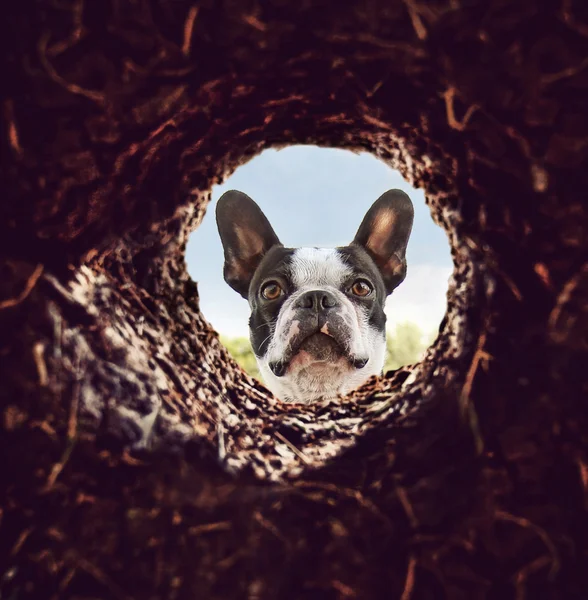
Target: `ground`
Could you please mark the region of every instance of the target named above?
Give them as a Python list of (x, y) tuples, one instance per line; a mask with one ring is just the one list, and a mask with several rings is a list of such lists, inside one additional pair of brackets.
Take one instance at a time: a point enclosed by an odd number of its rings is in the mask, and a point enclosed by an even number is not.
[[(0, 204), (0, 427), (0, 508), (0, 591), (6, 598), (584, 598), (588, 583), (588, 482), (586, 420), (588, 177), (588, 15), (581, 1), (371, 1), (339, 4), (279, 0), (188, 3), (183, 1), (41, 2), (13, 4), (4, 19), (2, 194)], [(442, 332), (421, 363), (374, 380), (347, 399), (308, 407), (282, 406), (233, 362), (199, 311), (197, 288), (186, 273), (183, 255), (187, 236), (203, 218), (211, 186), (264, 147), (306, 143), (373, 152), (425, 190), (433, 216), (449, 233), (455, 265)]]

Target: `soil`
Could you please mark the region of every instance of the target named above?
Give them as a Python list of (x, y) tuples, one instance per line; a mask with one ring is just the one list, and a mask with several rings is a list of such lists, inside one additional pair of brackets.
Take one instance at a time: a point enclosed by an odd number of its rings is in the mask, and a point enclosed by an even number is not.
[[(588, 589), (588, 376), (588, 111), (588, 11), (581, 0), (374, 0), (341, 3), (277, 0), (230, 0), (225, 2), (174, 0), (42, 0), (3, 6), (2, 141), (0, 216), (0, 594), (1, 598), (280, 599), (581, 599)], [(301, 143), (371, 152), (425, 191), (434, 220), (448, 232), (455, 266), (440, 334), (421, 363), (373, 379), (350, 397), (308, 406), (281, 404), (236, 365), (199, 309), (197, 284), (188, 277), (183, 257), (187, 238), (203, 219), (212, 186), (264, 149)]]

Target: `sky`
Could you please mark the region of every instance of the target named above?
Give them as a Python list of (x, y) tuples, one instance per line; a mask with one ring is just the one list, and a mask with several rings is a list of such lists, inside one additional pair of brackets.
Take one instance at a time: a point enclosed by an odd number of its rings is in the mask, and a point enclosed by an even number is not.
[(187, 247), (186, 258), (189, 274), (198, 285), (201, 309), (205, 317), (221, 335), (232, 337), (248, 337), (249, 303), (226, 284), (222, 276), (223, 252), (214, 216), (217, 201), (226, 190), (235, 189), (244, 192), (256, 201), (268, 218), (280, 240), (287, 247), (332, 247), (346, 245), (351, 242), (365, 214), (373, 202), (385, 191), (392, 188), (402, 189), (411, 197), (415, 210), (415, 220), (407, 251), (407, 278), (389, 297), (386, 304), (387, 324), (390, 329), (403, 322), (410, 321), (419, 325), (426, 336), (436, 332), (445, 312), (448, 281), (452, 268), (449, 245), (445, 232), (433, 222), (422, 191), (416, 190), (386, 164), (368, 153), (357, 154), (344, 150), (319, 148), (314, 146), (293, 146), (278, 150), (267, 150), (240, 167), (222, 184), (213, 187), (211, 203), (200, 227), (192, 233)]

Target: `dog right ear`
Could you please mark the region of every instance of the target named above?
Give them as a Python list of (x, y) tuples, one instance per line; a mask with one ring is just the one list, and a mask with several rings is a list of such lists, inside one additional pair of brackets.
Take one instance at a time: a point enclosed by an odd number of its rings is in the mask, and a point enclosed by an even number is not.
[(394, 189), (386, 192), (380, 196), (368, 211), (364, 218), (356, 235), (353, 243), (362, 247), (366, 250), (380, 270), (386, 287), (387, 294), (391, 293), (404, 279), (406, 275), (406, 250), (412, 228), (414, 216), (414, 210), (410, 198), (401, 190)]
[(247, 195), (239, 191), (231, 190), (222, 195), (217, 204), (216, 211), (216, 220), (224, 251), (224, 278), (228, 285), (247, 299), (250, 283), (256, 270), (264, 256), (271, 247), (281, 244), (269, 222), (257, 204)]

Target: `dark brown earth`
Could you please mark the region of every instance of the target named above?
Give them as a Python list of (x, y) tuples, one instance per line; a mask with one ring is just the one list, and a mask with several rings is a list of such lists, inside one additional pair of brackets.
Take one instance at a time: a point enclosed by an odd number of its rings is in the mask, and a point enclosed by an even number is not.
[[(373, 0), (333, 3), (305, 0), (240, 0), (189, 2), (182, 0), (27, 0), (3, 4), (1, 193), (0, 204), (0, 597), (9, 599), (50, 598), (182, 599), (211, 598), (580, 599), (588, 591), (588, 362), (588, 5), (580, 0)], [(304, 143), (372, 152), (424, 189), (434, 218), (449, 234), (455, 265), (447, 312), (438, 337), (422, 364), (390, 373), (342, 401), (307, 406), (281, 405), (234, 364), (199, 311), (197, 288), (186, 273), (183, 255), (188, 234), (201, 222), (213, 185), (262, 149)]]

